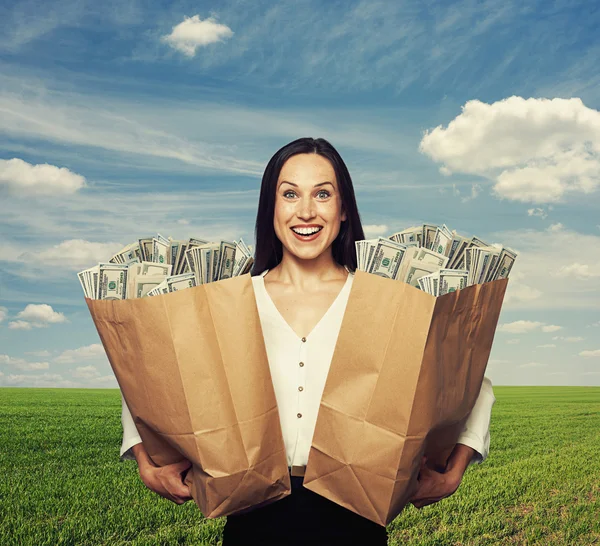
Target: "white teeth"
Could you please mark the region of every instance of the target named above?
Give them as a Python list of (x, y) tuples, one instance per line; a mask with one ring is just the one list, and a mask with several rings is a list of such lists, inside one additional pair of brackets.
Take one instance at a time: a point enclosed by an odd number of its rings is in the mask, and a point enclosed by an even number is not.
[(319, 227), (321, 228), (291, 228), (293, 231), (299, 234), (304, 235), (311, 235), (321, 230), (323, 228)]

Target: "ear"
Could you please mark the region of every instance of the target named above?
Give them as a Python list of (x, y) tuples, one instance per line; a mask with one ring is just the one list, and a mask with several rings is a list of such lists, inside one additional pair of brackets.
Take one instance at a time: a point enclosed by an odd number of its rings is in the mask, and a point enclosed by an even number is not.
[(343, 222), (347, 220), (347, 216), (345, 210), (342, 209), (341, 217), (341, 221)]

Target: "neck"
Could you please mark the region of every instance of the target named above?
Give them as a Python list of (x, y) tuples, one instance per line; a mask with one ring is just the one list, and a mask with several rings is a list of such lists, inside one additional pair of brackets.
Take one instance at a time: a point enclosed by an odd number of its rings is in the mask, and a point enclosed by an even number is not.
[(281, 262), (276, 267), (269, 271), (268, 276), (273, 280), (292, 285), (301, 289), (317, 285), (323, 282), (346, 279), (348, 273), (344, 266), (337, 263), (333, 258), (331, 252), (324, 253), (312, 260), (303, 260), (291, 254), (284, 248)]

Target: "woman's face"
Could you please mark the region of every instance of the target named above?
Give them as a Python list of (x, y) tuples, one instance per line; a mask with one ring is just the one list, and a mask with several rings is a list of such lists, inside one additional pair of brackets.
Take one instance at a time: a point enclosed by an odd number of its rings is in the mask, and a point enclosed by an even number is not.
[(346, 220), (346, 213), (342, 209), (342, 204), (334, 169), (329, 160), (317, 154), (303, 154), (292, 155), (283, 165), (277, 183), (274, 218), (274, 229), (285, 250), (300, 259), (309, 260), (316, 258), (329, 249), (339, 232), (341, 221)]

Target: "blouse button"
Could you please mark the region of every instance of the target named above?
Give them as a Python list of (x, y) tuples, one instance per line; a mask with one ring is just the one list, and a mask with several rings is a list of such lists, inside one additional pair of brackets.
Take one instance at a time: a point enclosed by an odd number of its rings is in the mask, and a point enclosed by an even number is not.
[(303, 387), (301, 386), (299, 386), (298, 389), (298, 391), (303, 391)]
[(304, 366), (304, 363), (303, 362), (299, 362), (299, 366), (302, 367)]
[(302, 416), (301, 412), (300, 414), (299, 412), (297, 415), (298, 418), (301, 418)]
[(306, 337), (302, 337), (301, 341), (302, 339), (302, 342), (306, 342)]

